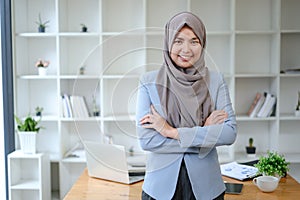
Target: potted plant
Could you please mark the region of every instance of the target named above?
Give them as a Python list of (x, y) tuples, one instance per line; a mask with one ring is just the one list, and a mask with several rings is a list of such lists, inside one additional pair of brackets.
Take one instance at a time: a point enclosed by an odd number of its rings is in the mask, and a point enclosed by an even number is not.
[(268, 151), (266, 156), (261, 156), (259, 159), (258, 163), (254, 165), (258, 170), (259, 174), (261, 174), (269, 176), (284, 177), (289, 170), (289, 165), (290, 163), (286, 161), (284, 156), (279, 154), (276, 152), (272, 152)]
[(80, 75), (84, 75), (85, 73), (85, 66), (81, 66), (79, 69), (79, 73)]
[(80, 23), (81, 27), (81, 32), (87, 32), (88, 29), (86, 25), (82, 23), (81, 25)]
[(36, 21), (36, 24), (38, 24), (38, 32), (45, 32), (45, 30), (47, 26), (47, 24), (51, 21), (48, 20), (44, 22), (43, 22), (41, 18), (41, 14), (39, 13), (38, 17), (38, 21)]
[(15, 116), (15, 121), (16, 119), (18, 133), (20, 141), (21, 150), (26, 154), (32, 154), (36, 153), (36, 135), (40, 130), (43, 127), (39, 126), (41, 119), (40, 117), (38, 120), (37, 120), (33, 118), (29, 113), (28, 115), (23, 122), (19, 117)]
[(96, 116), (100, 116), (100, 111), (98, 107), (96, 102), (96, 98), (94, 94), (92, 98), (93, 98), (93, 116), (98, 117)]
[(43, 60), (40, 58), (35, 64), (35, 65), (38, 69), (38, 72), (40, 76), (45, 76), (47, 73), (47, 67), (49, 66), (50, 62), (51, 61)]
[(300, 91), (298, 91), (298, 101), (295, 112), (295, 116), (300, 117)]
[(255, 156), (256, 151), (256, 147), (254, 145), (253, 147), (253, 142), (254, 142), (253, 138), (249, 138), (249, 146), (246, 146), (246, 153), (250, 156)]
[(36, 106), (38, 107), (35, 108), (36, 116), (40, 116), (41, 118), (42, 115), (43, 107)]

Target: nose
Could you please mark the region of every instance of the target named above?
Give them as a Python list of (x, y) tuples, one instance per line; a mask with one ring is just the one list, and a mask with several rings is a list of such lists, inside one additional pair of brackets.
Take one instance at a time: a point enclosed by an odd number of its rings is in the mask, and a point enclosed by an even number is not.
[(182, 51), (185, 52), (189, 52), (190, 50), (190, 46), (189, 42), (184, 42), (182, 47)]

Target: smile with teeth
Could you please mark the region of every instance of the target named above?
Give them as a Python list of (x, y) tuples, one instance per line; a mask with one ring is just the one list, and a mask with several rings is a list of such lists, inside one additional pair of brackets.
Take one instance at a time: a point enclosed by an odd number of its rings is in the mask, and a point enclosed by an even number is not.
[(179, 56), (180, 58), (184, 60), (188, 60), (193, 56), (180, 55)]

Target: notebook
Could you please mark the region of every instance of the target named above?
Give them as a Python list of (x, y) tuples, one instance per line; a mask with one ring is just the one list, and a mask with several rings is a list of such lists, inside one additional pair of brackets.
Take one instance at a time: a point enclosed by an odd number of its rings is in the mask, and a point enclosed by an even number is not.
[(109, 144), (104, 144), (96, 142), (89, 141), (85, 141), (84, 144), (87, 163), (87, 167), (89, 176), (102, 179), (123, 183), (127, 184), (131, 184), (140, 181), (144, 179), (145, 170), (145, 166), (141, 161), (137, 164), (132, 163), (128, 165), (125, 148), (124, 146)]

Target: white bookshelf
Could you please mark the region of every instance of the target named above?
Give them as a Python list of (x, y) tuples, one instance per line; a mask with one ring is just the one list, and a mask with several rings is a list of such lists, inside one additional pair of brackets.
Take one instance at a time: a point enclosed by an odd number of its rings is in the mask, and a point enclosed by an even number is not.
[(30, 199), (38, 199), (36, 200), (51, 199), (50, 188), (50, 163), (48, 155), (42, 153), (34, 154), (24, 154), (20, 151), (16, 151), (8, 154), (8, 181), (9, 195), (9, 199), (13, 200)]
[[(209, 68), (223, 72), (231, 93), (231, 97), (237, 117), (238, 129), (238, 136), (234, 145), (218, 148), (220, 161), (225, 162), (245, 157), (245, 150), (249, 137), (253, 137), (258, 154), (264, 154), (268, 150), (275, 150), (286, 155), (292, 162), (300, 162), (300, 150), (295, 142), (299, 140), (299, 119), (293, 115), (300, 83), (300, 74), (280, 74), (280, 71), (292, 66), (300, 66), (300, 32), (299, 15), (300, 2), (296, 0), (174, 0), (122, 0), (114, 0), (12, 0), (13, 26), (14, 79), (15, 87), (15, 110), (17, 115), (24, 116), (33, 111), (36, 106), (44, 107), (42, 126), (47, 127), (38, 134), (38, 151), (49, 155), (51, 163), (51, 176), (55, 178), (52, 185), (52, 196), (62, 199), (86, 166), (84, 156), (72, 158), (64, 158), (65, 153), (77, 143), (83, 140), (105, 141), (104, 135), (111, 137), (115, 143), (124, 145), (128, 149), (133, 146), (136, 151), (141, 151), (136, 139), (135, 126), (135, 97), (137, 90), (139, 76), (145, 72), (159, 68), (162, 62), (162, 50), (164, 26), (168, 19), (176, 13), (187, 10), (196, 13), (204, 22), (207, 29), (207, 43), (206, 62)], [(96, 95), (96, 102), (100, 109), (100, 116), (85, 118), (62, 118), (61, 97), (64, 93), (84, 96), (90, 113), (92, 108), (92, 96)], [(277, 98), (276, 117), (262, 118), (249, 118), (246, 114), (257, 92), (272, 92)], [(34, 63), (39, 57), (51, 61), (46, 77), (38, 76)], [(40, 11), (44, 20), (51, 20), (45, 33), (37, 33), (36, 20)], [(81, 33), (81, 23), (87, 24), (88, 33)], [(79, 75), (79, 69), (85, 65), (85, 75)]]

